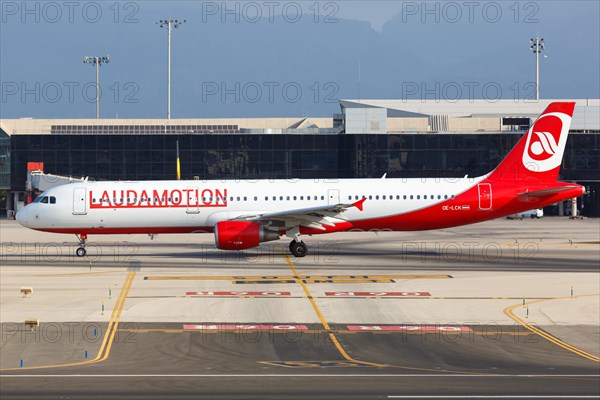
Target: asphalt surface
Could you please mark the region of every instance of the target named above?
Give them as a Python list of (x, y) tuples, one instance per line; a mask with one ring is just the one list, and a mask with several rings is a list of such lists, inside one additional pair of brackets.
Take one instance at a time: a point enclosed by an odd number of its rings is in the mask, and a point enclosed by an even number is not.
[[(586, 221), (574, 227), (571, 221), (547, 219), (538, 221), (500, 221), (432, 233), (416, 233), (400, 242), (398, 234), (350, 234), (306, 239), (314, 251), (302, 260), (283, 258), (280, 248), (288, 247), (284, 242), (243, 254), (219, 252), (210, 247), (211, 237), (165, 236), (151, 241), (144, 237), (101, 238), (90, 250), (90, 260), (75, 259), (65, 237), (38, 234), (2, 223), (0, 399), (54, 398), (312, 399), (433, 398), (480, 397), (597, 398), (600, 394), (600, 365), (596, 343), (600, 337), (596, 294), (600, 293), (598, 221)], [(385, 293), (403, 293), (408, 290), (432, 292), (427, 296), (386, 297)], [(335, 298), (326, 294), (330, 291), (370, 294), (360, 298)], [(30, 283), (35, 289), (29, 298), (20, 297), (17, 290)], [(526, 308), (518, 306), (524, 287), (532, 294)], [(35, 315), (41, 324), (31, 331), (22, 322)], [(577, 287), (575, 295), (560, 292), (566, 284)], [(107, 310), (99, 314), (100, 300)]]

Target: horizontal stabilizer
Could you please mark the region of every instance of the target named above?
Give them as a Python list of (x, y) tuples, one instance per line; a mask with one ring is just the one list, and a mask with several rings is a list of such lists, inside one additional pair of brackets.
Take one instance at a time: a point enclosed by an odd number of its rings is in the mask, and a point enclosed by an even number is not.
[(579, 187), (579, 185), (576, 185), (572, 186), (565, 186), (559, 187), (528, 192), (519, 193), (519, 196), (527, 196), (538, 197), (547, 196), (577, 188)]

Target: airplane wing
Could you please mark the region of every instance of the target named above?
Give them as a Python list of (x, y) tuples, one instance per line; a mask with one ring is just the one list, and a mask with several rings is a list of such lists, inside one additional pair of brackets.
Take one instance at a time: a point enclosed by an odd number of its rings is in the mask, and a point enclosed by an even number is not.
[(363, 210), (363, 204), (366, 199), (366, 197), (353, 203), (330, 205), (290, 210), (251, 215), (241, 215), (232, 220), (252, 221), (261, 222), (270, 226), (274, 226), (282, 228), (290, 228), (296, 226), (302, 226), (322, 230), (326, 230), (325, 226), (336, 226), (333, 222), (327, 219), (327, 217), (334, 218), (339, 218), (339, 214), (348, 209), (355, 207), (361, 211)]

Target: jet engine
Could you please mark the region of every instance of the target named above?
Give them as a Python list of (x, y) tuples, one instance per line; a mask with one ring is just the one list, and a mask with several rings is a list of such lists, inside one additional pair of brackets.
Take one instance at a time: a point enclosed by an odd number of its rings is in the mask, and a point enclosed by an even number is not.
[(223, 250), (242, 250), (257, 247), (259, 243), (276, 240), (280, 238), (279, 233), (271, 231), (261, 224), (257, 222), (237, 221), (221, 221), (216, 224), (214, 231), (216, 247)]

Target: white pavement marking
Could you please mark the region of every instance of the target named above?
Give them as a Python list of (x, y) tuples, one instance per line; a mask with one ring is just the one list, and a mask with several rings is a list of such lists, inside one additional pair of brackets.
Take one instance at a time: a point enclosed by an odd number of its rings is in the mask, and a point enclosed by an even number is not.
[(462, 378), (460, 377), (475, 378), (485, 377), (512, 378), (600, 378), (600, 375), (590, 374), (472, 374), (448, 373), (446, 374), (0, 374), (0, 378), (139, 378), (154, 377), (158, 378), (165, 377), (190, 378), (249, 377), (253, 378), (262, 377), (316, 377), (324, 377), (328, 378), (333, 377), (392, 377), (396, 378), (409, 377)]
[(471, 399), (469, 398), (478, 399), (482, 398), (487, 399), (508, 399), (512, 398), (525, 399), (577, 399), (598, 398), (598, 396), (592, 395), (508, 395), (504, 396), (500, 395), (439, 395), (432, 396), (426, 395), (413, 395), (409, 396), (399, 395), (389, 395), (388, 399), (411, 399), (415, 398), (420, 399)]

